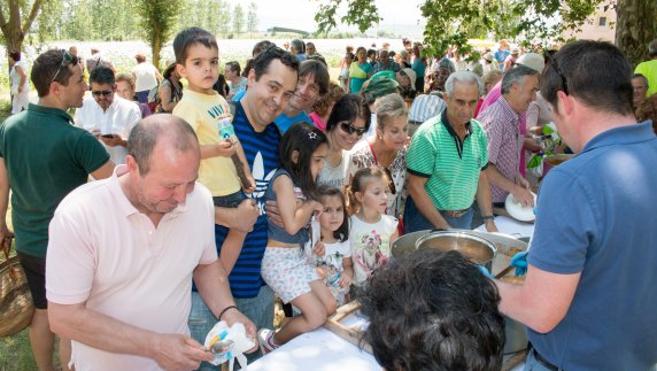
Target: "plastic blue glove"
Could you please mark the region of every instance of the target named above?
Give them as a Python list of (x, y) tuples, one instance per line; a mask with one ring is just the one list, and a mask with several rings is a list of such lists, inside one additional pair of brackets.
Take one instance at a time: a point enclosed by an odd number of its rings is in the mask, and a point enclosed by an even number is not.
[(519, 252), (514, 255), (511, 260), (511, 266), (515, 266), (515, 272), (516, 276), (522, 276), (526, 274), (527, 270), (528, 263), (527, 262), (527, 256), (528, 252), (524, 251), (525, 252)]
[(485, 266), (481, 265), (477, 265), (478, 268), (483, 275), (490, 279), (494, 279), (494, 278), (487, 268)]

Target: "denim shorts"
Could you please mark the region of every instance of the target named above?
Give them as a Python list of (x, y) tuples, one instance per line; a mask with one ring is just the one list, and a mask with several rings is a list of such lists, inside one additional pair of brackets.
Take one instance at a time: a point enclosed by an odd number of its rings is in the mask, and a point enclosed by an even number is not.
[(213, 202), (216, 207), (227, 208), (237, 208), (242, 201), (246, 199), (245, 194), (241, 191), (240, 191), (224, 196), (213, 197)]
[[(267, 286), (262, 286), (257, 296), (252, 298), (234, 298), (238, 309), (256, 325), (257, 329), (264, 328), (273, 328), (274, 306), (274, 298), (272, 290)], [(192, 306), (188, 321), (188, 325), (191, 333), (191, 337), (203, 345), (206, 335), (210, 330), (218, 321), (206, 305), (198, 292), (192, 291)], [(249, 365), (262, 356), (259, 350), (250, 354), (246, 354)], [(217, 366), (213, 366), (207, 362), (203, 362), (198, 370), (205, 371), (217, 371)]]

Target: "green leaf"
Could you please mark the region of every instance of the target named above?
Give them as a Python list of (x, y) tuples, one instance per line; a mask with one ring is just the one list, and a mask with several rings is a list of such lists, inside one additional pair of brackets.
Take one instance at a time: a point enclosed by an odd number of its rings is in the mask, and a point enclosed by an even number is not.
[(544, 135), (549, 135), (554, 133), (555, 131), (552, 127), (545, 125), (544, 125), (542, 129), (543, 136)]
[(536, 168), (541, 165), (541, 164), (543, 161), (543, 156), (541, 155), (536, 154), (532, 156), (527, 165), (527, 168), (530, 169)]

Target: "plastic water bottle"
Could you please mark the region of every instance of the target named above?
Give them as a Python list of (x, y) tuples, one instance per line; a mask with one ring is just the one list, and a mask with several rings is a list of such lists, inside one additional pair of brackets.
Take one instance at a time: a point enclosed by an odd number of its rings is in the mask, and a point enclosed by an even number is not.
[(235, 137), (235, 134), (233, 126), (231, 120), (228, 118), (224, 118), (219, 121), (217, 125), (218, 127), (218, 133), (221, 140), (233, 140), (231, 139)]

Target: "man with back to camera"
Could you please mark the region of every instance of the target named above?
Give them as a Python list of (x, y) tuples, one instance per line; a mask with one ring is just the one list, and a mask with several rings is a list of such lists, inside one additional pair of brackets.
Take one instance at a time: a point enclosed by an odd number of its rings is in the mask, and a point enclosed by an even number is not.
[(648, 370), (657, 364), (657, 319), (652, 308), (657, 307), (657, 228), (657, 216), (655, 212), (657, 181), (657, 139), (649, 122), (636, 123), (632, 107), (631, 67), (620, 50), (607, 42), (579, 41), (564, 46), (546, 67), (542, 76), (541, 94), (552, 106), (555, 123), (562, 140), (576, 153), (575, 157), (551, 170), (543, 181), (538, 198), (535, 228), (526, 262), (527, 272), (524, 284), (516, 285), (497, 281), (501, 297), (500, 310), (508, 316), (526, 324), (532, 348), (524, 370)]

